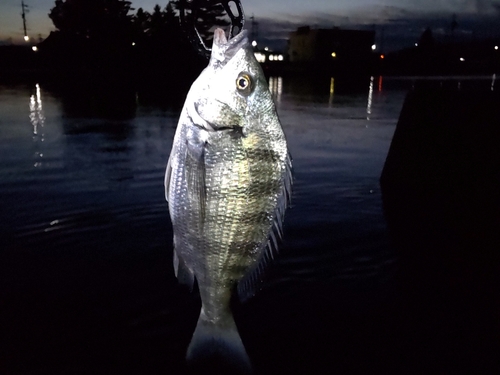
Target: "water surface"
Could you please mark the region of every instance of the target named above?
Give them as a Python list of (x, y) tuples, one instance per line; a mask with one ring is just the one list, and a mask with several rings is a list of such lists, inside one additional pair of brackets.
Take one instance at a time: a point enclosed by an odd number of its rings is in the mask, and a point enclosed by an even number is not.
[[(138, 94), (127, 101), (127, 109), (108, 112), (94, 109), (103, 104), (74, 90), (68, 95), (40, 84), (0, 86), (0, 232), (3, 244), (0, 253), (0, 324), (4, 333), (0, 341), (0, 372), (16, 374), (119, 373), (184, 373), (184, 355), (199, 313), (198, 297), (176, 284), (172, 268), (172, 235), (162, 180), (180, 110), (178, 106), (145, 103)], [(235, 304), (236, 319), (244, 341), (258, 371), (263, 374), (290, 373), (302, 374), (323, 368), (346, 373), (364, 373), (372, 367), (389, 371), (396, 340), (389, 312), (395, 299), (393, 276), (397, 257), (390, 248), (382, 209), (379, 179), (406, 92), (412, 81), (374, 77), (348, 82), (328, 77), (318, 81), (271, 77), (270, 84), (293, 158), (294, 176), (292, 207), (286, 214), (285, 237), (278, 260), (271, 266), (258, 294), (247, 302)]]

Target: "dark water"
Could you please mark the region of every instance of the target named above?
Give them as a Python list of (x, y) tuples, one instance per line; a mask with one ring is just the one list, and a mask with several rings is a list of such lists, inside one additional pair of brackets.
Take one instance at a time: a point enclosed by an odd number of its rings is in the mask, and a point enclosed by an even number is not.
[[(198, 297), (177, 285), (172, 268), (172, 235), (163, 186), (163, 177), (180, 109), (133, 100), (132, 116), (100, 116), (88, 109), (98, 105), (89, 100), (79, 109), (78, 90), (70, 98), (39, 85), (0, 86), (0, 235), (0, 374), (184, 374), (184, 356), (199, 313)], [(424, 344), (404, 346), (413, 339), (400, 334), (399, 318), (401, 294), (396, 275), (398, 259), (389, 242), (382, 210), (379, 180), (403, 101), (413, 81), (374, 77), (352, 83), (328, 79), (317, 81), (271, 77), (270, 84), (294, 161), (293, 207), (287, 212), (284, 241), (279, 259), (271, 266), (259, 294), (244, 303), (235, 302), (235, 315), (243, 341), (259, 374), (349, 373), (412, 373), (401, 347), (408, 348), (427, 361)]]

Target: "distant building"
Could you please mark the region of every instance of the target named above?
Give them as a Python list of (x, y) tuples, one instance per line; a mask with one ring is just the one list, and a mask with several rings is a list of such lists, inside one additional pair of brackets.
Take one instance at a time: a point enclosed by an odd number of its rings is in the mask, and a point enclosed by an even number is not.
[(373, 60), (373, 49), (375, 41), (375, 31), (367, 30), (343, 30), (338, 28), (326, 29), (312, 29), (308, 26), (298, 28), (295, 32), (290, 33), (288, 48), (288, 55), (290, 63), (298, 63), (313, 64), (323, 68), (336, 67), (367, 68)]

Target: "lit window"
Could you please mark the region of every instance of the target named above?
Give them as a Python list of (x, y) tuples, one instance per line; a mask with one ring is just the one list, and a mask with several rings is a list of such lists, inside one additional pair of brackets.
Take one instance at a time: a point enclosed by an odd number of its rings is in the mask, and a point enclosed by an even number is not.
[(255, 52), (254, 55), (255, 56), (257, 61), (260, 63), (264, 63), (266, 61), (266, 57), (265, 54), (259, 52)]

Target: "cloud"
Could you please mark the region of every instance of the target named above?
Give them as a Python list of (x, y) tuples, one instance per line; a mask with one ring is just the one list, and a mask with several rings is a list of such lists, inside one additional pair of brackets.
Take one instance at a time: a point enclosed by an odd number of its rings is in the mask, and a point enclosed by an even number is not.
[[(458, 26), (454, 34), (465, 38), (483, 39), (488, 38), (500, 38), (500, 30), (497, 26), (500, 20), (500, 4), (485, 0), (477, 0), (473, 2), (466, 2), (472, 4), (477, 11), (460, 13), (446, 12), (427, 12), (417, 11), (397, 6), (374, 6), (352, 9), (341, 14), (310, 13), (302, 16), (286, 15), (281, 19), (259, 18), (259, 40), (276, 49), (285, 50), (290, 31), (295, 31), (298, 27), (308, 25), (314, 28), (330, 28), (335, 26), (345, 29), (358, 29), (375, 30), (377, 34), (377, 43), (382, 43), (386, 51), (394, 50), (412, 46), (419, 38), (424, 30), (429, 26), (437, 39), (445, 42), (451, 33), (452, 17), (455, 13)], [(465, 1), (460, 1), (465, 5), (460, 9), (466, 9)]]
[(497, 3), (493, 4), (493, 7), (497, 15), (500, 16), (500, 3)]
[(422, 0), (418, 1), (408, 0), (386, 0), (384, 5), (396, 5), (415, 12), (424, 13), (446, 13), (467, 14), (486, 15), (495, 13), (495, 7), (498, 6), (499, 0)]

